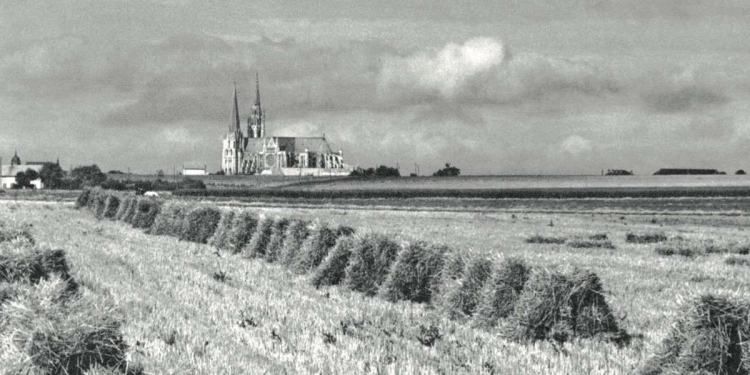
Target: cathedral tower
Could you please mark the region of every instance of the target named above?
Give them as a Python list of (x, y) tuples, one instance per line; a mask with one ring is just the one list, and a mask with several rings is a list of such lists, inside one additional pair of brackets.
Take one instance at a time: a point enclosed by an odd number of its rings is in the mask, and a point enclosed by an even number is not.
[(248, 138), (261, 138), (265, 137), (265, 114), (261, 106), (258, 75), (256, 72), (256, 95), (255, 102), (252, 107), (252, 111), (250, 116), (248, 119)]
[(243, 154), (242, 148), (243, 142), (243, 134), (241, 128), (239, 114), (236, 85), (235, 83), (233, 95), (233, 105), (230, 124), (224, 141), (222, 157), (222, 169), (226, 175), (238, 174), (240, 164)]

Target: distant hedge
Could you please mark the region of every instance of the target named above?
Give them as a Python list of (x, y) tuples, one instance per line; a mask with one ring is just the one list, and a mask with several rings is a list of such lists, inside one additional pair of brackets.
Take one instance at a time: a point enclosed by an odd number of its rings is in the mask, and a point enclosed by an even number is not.
[(187, 189), (174, 192), (174, 196), (197, 197), (238, 198), (279, 198), (302, 199), (331, 199), (418, 198), (473, 198), (496, 199), (541, 199), (622, 198), (659, 198), (682, 197), (750, 197), (750, 188), (744, 187), (629, 187), (625, 188), (553, 188), (503, 189), (371, 189), (333, 190), (249, 189), (229, 189), (215, 190)]

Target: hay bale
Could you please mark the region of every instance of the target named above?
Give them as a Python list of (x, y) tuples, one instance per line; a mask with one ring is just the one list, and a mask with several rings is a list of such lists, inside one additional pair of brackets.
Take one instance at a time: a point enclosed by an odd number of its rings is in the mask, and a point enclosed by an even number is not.
[(207, 243), (212, 246), (217, 248), (223, 250), (227, 249), (227, 245), (229, 234), (232, 228), (232, 223), (234, 219), (235, 215), (235, 211), (231, 210), (227, 210), (222, 212), (221, 218), (218, 224), (215, 232), (208, 241)]
[(392, 240), (390, 236), (378, 233), (366, 233), (366, 234), (355, 236), (355, 243), (349, 260), (349, 264), (346, 270), (346, 278), (345, 282), (348, 288), (365, 293), (365, 295), (372, 296), (376, 295), (381, 284), (386, 280), (391, 266), (395, 260), (401, 248), (400, 244)]
[(232, 222), (232, 228), (227, 239), (227, 248), (234, 253), (239, 253), (251, 239), (257, 228), (258, 220), (257, 214), (248, 210), (244, 210), (238, 213)]
[(280, 253), (279, 260), (281, 263), (288, 267), (292, 266), (296, 258), (297, 254), (303, 246), (304, 243), (310, 234), (310, 222), (303, 220), (294, 220), (289, 225), (284, 236), (283, 245)]
[(152, 198), (145, 197), (138, 199), (134, 216), (131, 223), (134, 228), (143, 229), (150, 231), (162, 207), (162, 202)]
[(422, 241), (413, 241), (405, 243), (380, 290), (380, 296), (389, 301), (406, 300), (421, 303), (429, 303), (432, 299), (432, 286), (439, 277), (444, 263), (444, 255), (447, 251), (447, 246), (430, 244)]
[(571, 239), (566, 242), (566, 246), (572, 248), (594, 248), (611, 249), (615, 249), (615, 247), (610, 240), (604, 239), (599, 239), (590, 237), (588, 238), (575, 238)]
[(272, 228), (275, 220), (273, 218), (261, 217), (257, 225), (256, 230), (252, 237), (242, 250), (243, 256), (247, 258), (258, 258), (264, 256), (272, 234)]
[(327, 255), (323, 261), (316, 270), (311, 282), (316, 288), (323, 286), (337, 285), (343, 282), (346, 277), (346, 272), (351, 254), (356, 242), (352, 236), (340, 236), (333, 248)]
[(185, 217), (188, 211), (192, 207), (187, 204), (175, 201), (169, 201), (160, 210), (155, 219), (154, 222), (149, 231), (150, 234), (161, 235), (166, 235), (180, 237), (182, 232)]
[(135, 199), (133, 196), (127, 195), (121, 200), (118, 209), (114, 217), (115, 220), (118, 220), (122, 221), (129, 209), (132, 204), (134, 203)]
[(344, 236), (351, 236), (353, 229), (341, 226), (337, 228), (332, 228), (326, 223), (317, 222), (312, 230), (308, 240), (304, 242), (302, 247), (296, 254), (292, 267), (295, 272), (300, 273), (306, 273), (312, 271), (321, 264), (329, 252), (336, 244), (339, 237)]
[(24, 288), (14, 297), (3, 305), (3, 313), (0, 317), (0, 347), (4, 348), (0, 356), (0, 367), (5, 373), (18, 374), (57, 374), (80, 375), (96, 365), (113, 368), (124, 368), (126, 346), (120, 330), (121, 322), (113, 307), (89, 296), (65, 299), (65, 303), (60, 303), (60, 297), (66, 289), (65, 283), (58, 280), (52, 280), (30, 288)]
[(467, 263), (459, 279), (454, 279), (446, 280), (443, 286), (443, 293), (439, 298), (439, 309), (447, 316), (451, 319), (456, 319), (463, 320), (473, 315), (480, 301), (481, 296), (481, 292), (486, 281), (492, 276), (493, 264), (491, 260), (484, 257), (479, 256), (473, 258)]
[(70, 270), (67, 263), (64, 250), (41, 249), (36, 247), (28, 246), (22, 246), (11, 249), (4, 247), (0, 252), (0, 282), (15, 282), (22, 281), (34, 283), (49, 279), (51, 275), (56, 274), (63, 280), (70, 281), (71, 277), (69, 272)]
[(116, 214), (117, 214), (120, 203), (120, 199), (117, 195), (113, 194), (109, 194), (106, 199), (104, 209), (102, 214), (104, 218), (110, 219), (114, 219)]
[(707, 294), (696, 298), (684, 306), (673, 328), (656, 353), (640, 370), (640, 375), (681, 374), (748, 374), (750, 370), (750, 343), (746, 340), (750, 335), (750, 303), (731, 299), (724, 297)]
[(215, 232), (221, 217), (221, 212), (218, 208), (211, 206), (201, 205), (195, 207), (186, 214), (180, 238), (182, 240), (205, 244), (208, 240)]
[(477, 326), (488, 328), (494, 327), (497, 323), (499, 319), (504, 319), (510, 316), (528, 278), (530, 270), (523, 260), (515, 258), (508, 258), (496, 269), (492, 277), (491, 281), (486, 283), (481, 293), (480, 300), (474, 317), (474, 321)]
[(88, 201), (91, 193), (91, 189), (85, 189), (81, 191), (81, 192), (78, 196), (75, 203), (75, 208), (78, 209), (89, 206), (88, 205)]
[(271, 229), (271, 234), (264, 256), (265, 260), (269, 262), (275, 262), (279, 257), (284, 244), (285, 232), (290, 224), (290, 220), (285, 218), (277, 218), (275, 219)]
[(574, 337), (590, 338), (595, 336), (620, 342), (627, 339), (627, 335), (619, 329), (608, 305), (605, 300), (602, 285), (597, 275), (593, 272), (576, 270), (570, 276), (559, 272), (542, 269), (533, 269), (530, 274), (505, 328), (504, 333), (508, 338), (521, 342), (541, 340), (567, 341)]

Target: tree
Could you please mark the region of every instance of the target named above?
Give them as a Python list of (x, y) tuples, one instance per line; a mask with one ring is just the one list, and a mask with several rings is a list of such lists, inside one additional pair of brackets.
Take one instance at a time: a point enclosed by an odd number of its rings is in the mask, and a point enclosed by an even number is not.
[(450, 177), (459, 176), (460, 174), (460, 169), (452, 166), (448, 163), (446, 163), (444, 168), (439, 170), (434, 173), (433, 172), (433, 176), (442, 177), (446, 177), (446, 176)]
[(735, 172), (737, 173), (734, 174), (739, 175), (746, 175), (746, 172), (743, 170), (741, 169)]
[(97, 186), (106, 181), (107, 177), (99, 168), (96, 164), (89, 166), (82, 166), (74, 168), (71, 173), (71, 177), (76, 180), (80, 181), (84, 186)]
[(39, 176), (44, 187), (48, 189), (57, 189), (61, 188), (63, 183), (62, 181), (65, 177), (65, 173), (59, 165), (55, 163), (45, 163), (39, 172)]
[(28, 168), (25, 172), (23, 171), (17, 173), (15, 180), (14, 188), (26, 188), (33, 187), (32, 182), (33, 181), (39, 178), (39, 174), (34, 170)]
[(165, 172), (161, 169), (157, 171), (157, 176), (159, 177), (163, 177), (165, 176)]

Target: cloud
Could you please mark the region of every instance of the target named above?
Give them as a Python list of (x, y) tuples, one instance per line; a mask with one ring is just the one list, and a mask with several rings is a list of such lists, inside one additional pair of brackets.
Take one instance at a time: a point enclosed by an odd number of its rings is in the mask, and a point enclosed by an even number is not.
[(405, 105), (417, 105), (449, 102), (470, 105), (497, 106), (537, 106), (535, 110), (545, 110), (537, 105), (562, 105), (579, 99), (592, 100), (620, 91), (620, 85), (601, 68), (584, 60), (565, 59), (536, 54), (523, 53), (512, 55), (501, 41), (489, 38), (469, 39), (462, 44), (449, 43), (439, 51), (419, 51), (407, 56), (386, 58), (379, 79), (379, 99)]
[(640, 95), (645, 105), (650, 109), (657, 112), (680, 112), (698, 109), (703, 109), (722, 105), (728, 102), (729, 98), (717, 80), (706, 73), (688, 69), (671, 73), (654, 73), (644, 79), (644, 83)]
[(587, 139), (577, 135), (572, 135), (565, 139), (561, 144), (562, 149), (567, 152), (573, 155), (579, 155), (587, 152), (592, 150), (591, 142)]

